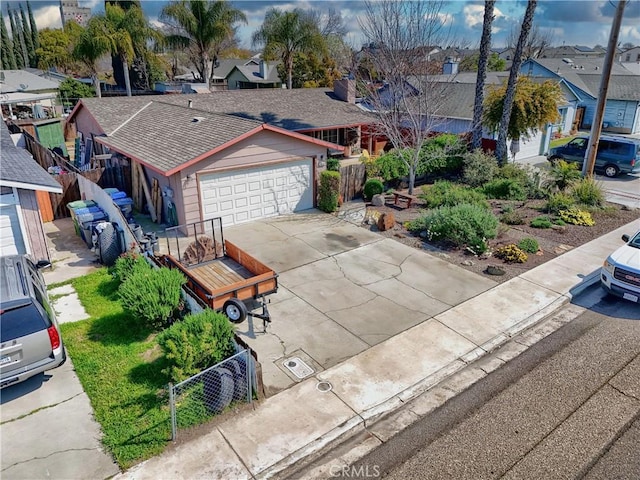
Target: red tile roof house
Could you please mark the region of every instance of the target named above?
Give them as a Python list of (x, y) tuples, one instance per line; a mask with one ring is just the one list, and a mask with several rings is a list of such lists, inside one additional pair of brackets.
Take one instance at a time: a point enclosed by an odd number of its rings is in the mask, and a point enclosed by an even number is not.
[(323, 89), (294, 90), (230, 91), (196, 95), (169, 95), (121, 98), (83, 99), (74, 109), (69, 118), (77, 130), (100, 145), (130, 160), (133, 169), (138, 163), (143, 167), (148, 183), (156, 179), (163, 190), (170, 189), (179, 225), (184, 225), (220, 216), (225, 226), (315, 207), (319, 172), (325, 168), (328, 154), (333, 151), (342, 152), (345, 139), (352, 130), (360, 138), (361, 126), (370, 123), (371, 117), (353, 104), (337, 100), (331, 91)]

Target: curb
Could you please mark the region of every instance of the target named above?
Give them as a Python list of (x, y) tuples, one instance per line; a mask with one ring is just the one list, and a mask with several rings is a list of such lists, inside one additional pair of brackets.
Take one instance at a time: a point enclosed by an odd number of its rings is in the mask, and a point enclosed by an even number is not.
[[(368, 432), (373, 426), (383, 424), (395, 415), (402, 415), (403, 407), (425, 395), (432, 394), (442, 397), (442, 403), (466, 389), (483, 377), (473, 376), (458, 382), (455, 377), (464, 376), (464, 370), (500, 350), (517, 336), (523, 335), (539, 326), (546, 332), (543, 336), (535, 335), (537, 340), (520, 345), (524, 348), (516, 348), (512, 358), (518, 355), (535, 343), (573, 319), (576, 315), (567, 320), (555, 320), (552, 316), (575, 297), (598, 282), (600, 270), (597, 270), (584, 277), (581, 283), (571, 289), (568, 294), (562, 295), (548, 305), (482, 345), (474, 349), (428, 377), (370, 409), (354, 416), (342, 425), (321, 436), (311, 443), (289, 455), (256, 475), (256, 479), (269, 479), (302, 478), (298, 475), (319, 459), (349, 442), (359, 435), (365, 435), (361, 442), (356, 442), (357, 454), (353, 454), (352, 449), (347, 452), (348, 464), (343, 457), (339, 462), (347, 466), (368, 453), (386, 440), (377, 439), (365, 448), (361, 444), (370, 436)], [(401, 420), (401, 426), (385, 437), (389, 438), (408, 426), (419, 418), (414, 414)], [(454, 390), (442, 386), (448, 383), (460, 383)], [(330, 472), (316, 472), (324, 479)], [(443, 396), (441, 391), (443, 387), (448, 392)], [(316, 475), (309, 477), (304, 474), (304, 478), (316, 478)], [(545, 328), (545, 321), (552, 328)], [(430, 411), (440, 405), (434, 405)]]

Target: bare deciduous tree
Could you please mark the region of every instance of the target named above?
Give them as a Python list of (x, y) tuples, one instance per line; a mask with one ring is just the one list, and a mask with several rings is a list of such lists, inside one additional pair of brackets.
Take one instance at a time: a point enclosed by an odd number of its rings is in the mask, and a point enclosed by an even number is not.
[[(523, 47), (522, 56), (527, 59), (530, 58), (542, 58), (547, 50), (552, 47), (554, 40), (554, 33), (550, 30), (542, 30), (539, 26), (534, 24)], [(520, 32), (520, 25), (513, 25), (507, 38), (507, 46), (511, 48), (515, 48), (517, 44)]]
[(434, 54), (447, 44), (449, 29), (442, 11), (443, 1), (427, 0), (404, 2), (392, 0), (366, 1), (363, 14), (359, 21), (361, 29), (367, 41), (375, 47), (368, 50), (366, 61), (370, 62), (378, 77), (385, 81), (382, 88), (371, 87), (367, 104), (376, 116), (376, 133), (385, 136), (395, 149), (411, 151), (411, 155), (400, 155), (409, 172), (409, 193), (413, 192), (416, 175), (420, 166), (420, 152), (429, 135), (442, 120), (438, 115), (446, 99), (445, 95), (448, 84), (438, 81), (435, 75), (441, 73), (440, 63), (433, 60)]

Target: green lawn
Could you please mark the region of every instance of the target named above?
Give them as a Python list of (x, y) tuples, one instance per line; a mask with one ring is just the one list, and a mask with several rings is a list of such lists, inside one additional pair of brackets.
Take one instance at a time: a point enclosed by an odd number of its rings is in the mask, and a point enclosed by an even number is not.
[(126, 469), (139, 462), (162, 452), (171, 436), (170, 419), (166, 386), (170, 380), (161, 372), (164, 367), (164, 359), (154, 341), (153, 333), (123, 311), (116, 294), (118, 284), (104, 268), (95, 272), (72, 281), (82, 303), (90, 317), (84, 321), (62, 324), (62, 335), (78, 376), (92, 404), (97, 421), (101, 424), (104, 435), (103, 442), (121, 468)]
[(555, 139), (550, 141), (550, 148), (551, 148), (563, 145), (575, 138), (574, 136), (567, 136), (569, 137), (564, 137), (557, 139)]

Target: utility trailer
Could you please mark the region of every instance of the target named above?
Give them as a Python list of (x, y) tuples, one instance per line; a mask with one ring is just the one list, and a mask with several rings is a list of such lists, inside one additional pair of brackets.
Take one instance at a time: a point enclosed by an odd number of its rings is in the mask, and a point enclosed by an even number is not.
[[(278, 286), (277, 273), (234, 244), (224, 238), (221, 218), (217, 217), (212, 219), (165, 229), (167, 240), (167, 254), (159, 255), (159, 262), (169, 268), (178, 269), (186, 276), (188, 288), (211, 308), (222, 312), (234, 323), (241, 323), (249, 315), (263, 320), (265, 329), (270, 319), (265, 296), (277, 292)], [(251, 313), (247, 305), (256, 301), (260, 302), (263, 313)]]

